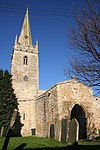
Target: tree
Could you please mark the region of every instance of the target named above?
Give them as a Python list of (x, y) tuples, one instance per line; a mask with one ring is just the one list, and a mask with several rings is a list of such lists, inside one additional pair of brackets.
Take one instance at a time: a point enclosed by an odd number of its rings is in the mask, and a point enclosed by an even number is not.
[(69, 38), (70, 44), (75, 53), (75, 58), (74, 56), (72, 60), (70, 60), (70, 68), (65, 70), (66, 77), (67, 76), (72, 78), (74, 76), (79, 80), (94, 88), (100, 92), (100, 14), (99, 10), (100, 2), (99, 0), (84, 0), (84, 9), (82, 6), (80, 10), (74, 12), (74, 17), (76, 24), (76, 26), (72, 27), (69, 28)]
[(9, 72), (7, 70), (5, 71), (0, 70), (0, 129), (1, 129), (3, 125), (4, 129), (4, 135), (6, 135), (10, 122), (14, 109), (18, 109), (18, 104), (17, 99), (14, 93), (14, 89), (12, 87), (12, 81), (11, 74), (9, 74)]
[(2, 127), (2, 116), (3, 118), (2, 114), (3, 110), (2, 103), (2, 95), (3, 83), (3, 70), (0, 70), (0, 130)]

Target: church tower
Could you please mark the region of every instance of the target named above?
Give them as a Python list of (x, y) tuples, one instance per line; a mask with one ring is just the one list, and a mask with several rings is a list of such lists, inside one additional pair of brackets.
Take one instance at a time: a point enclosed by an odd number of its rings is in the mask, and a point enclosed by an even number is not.
[(30, 25), (28, 13), (28, 8), (27, 8), (24, 20), (21, 31), (20, 35), (17, 39), (17, 36), (16, 36), (14, 44), (13, 52), (12, 57), (12, 64), (11, 68), (12, 80), (13, 87), (17, 98), (18, 98), (19, 106), (19, 110), (21, 117), (21, 122), (23, 125), (21, 132), (21, 133), (23, 136), (32, 135), (32, 130), (34, 135), (36, 126), (35, 119), (35, 101), (38, 90), (38, 44), (37, 40), (35, 45), (32, 44), (32, 37), (30, 27)]

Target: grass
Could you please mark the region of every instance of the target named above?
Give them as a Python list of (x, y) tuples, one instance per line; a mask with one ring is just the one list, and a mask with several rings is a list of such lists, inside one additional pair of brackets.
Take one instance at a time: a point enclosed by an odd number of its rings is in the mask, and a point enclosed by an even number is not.
[[(55, 149), (60, 150), (100, 150), (100, 142), (94, 141), (96, 142), (83, 141), (79, 141), (79, 145), (75, 146), (68, 146), (68, 144), (56, 141), (56, 140), (49, 139), (45, 138), (33, 137), (11, 137), (9, 142), (8, 149), (6, 150), (43, 150), (41, 149), (46, 150), (57, 150)], [(4, 142), (4, 138), (0, 138), (0, 150), (2, 150), (3, 142)]]

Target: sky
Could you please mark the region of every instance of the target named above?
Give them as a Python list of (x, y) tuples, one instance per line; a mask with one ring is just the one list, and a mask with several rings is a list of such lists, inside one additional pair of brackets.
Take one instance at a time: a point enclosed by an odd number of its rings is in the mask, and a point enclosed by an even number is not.
[(67, 80), (67, 78), (64, 74), (64, 70), (67, 65), (68, 68), (69, 64), (69, 59), (73, 59), (73, 53), (70, 47), (70, 46), (67, 34), (67, 27), (74, 24), (71, 14), (73, 7), (81, 5), (81, 0), (0, 0), (0, 66), (3, 70), (8, 69), (10, 72), (11, 62), (11, 56), (13, 49), (14, 41), (16, 34), (19, 36), (22, 26), (23, 21), (27, 6), (29, 9), (29, 16), (33, 43), (34, 45), (37, 39), (39, 42), (39, 81), (40, 89), (48, 89), (57, 83), (62, 81)]

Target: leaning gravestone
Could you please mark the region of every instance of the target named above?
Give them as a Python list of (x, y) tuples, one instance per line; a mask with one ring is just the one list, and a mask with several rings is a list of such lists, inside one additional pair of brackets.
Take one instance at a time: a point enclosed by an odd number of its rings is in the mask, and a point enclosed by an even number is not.
[(70, 123), (69, 126), (69, 143), (73, 145), (76, 144), (78, 144), (79, 132), (79, 125), (78, 121), (74, 118), (73, 118)]
[(10, 125), (8, 130), (7, 137), (6, 135), (4, 143), (2, 149), (3, 150), (7, 150), (7, 147), (12, 133), (12, 129), (16, 119), (17, 115), (17, 110), (15, 109), (11, 119)]
[(2, 125), (1, 131), (0, 135), (1, 133), (1, 138), (3, 135), (4, 127)]

